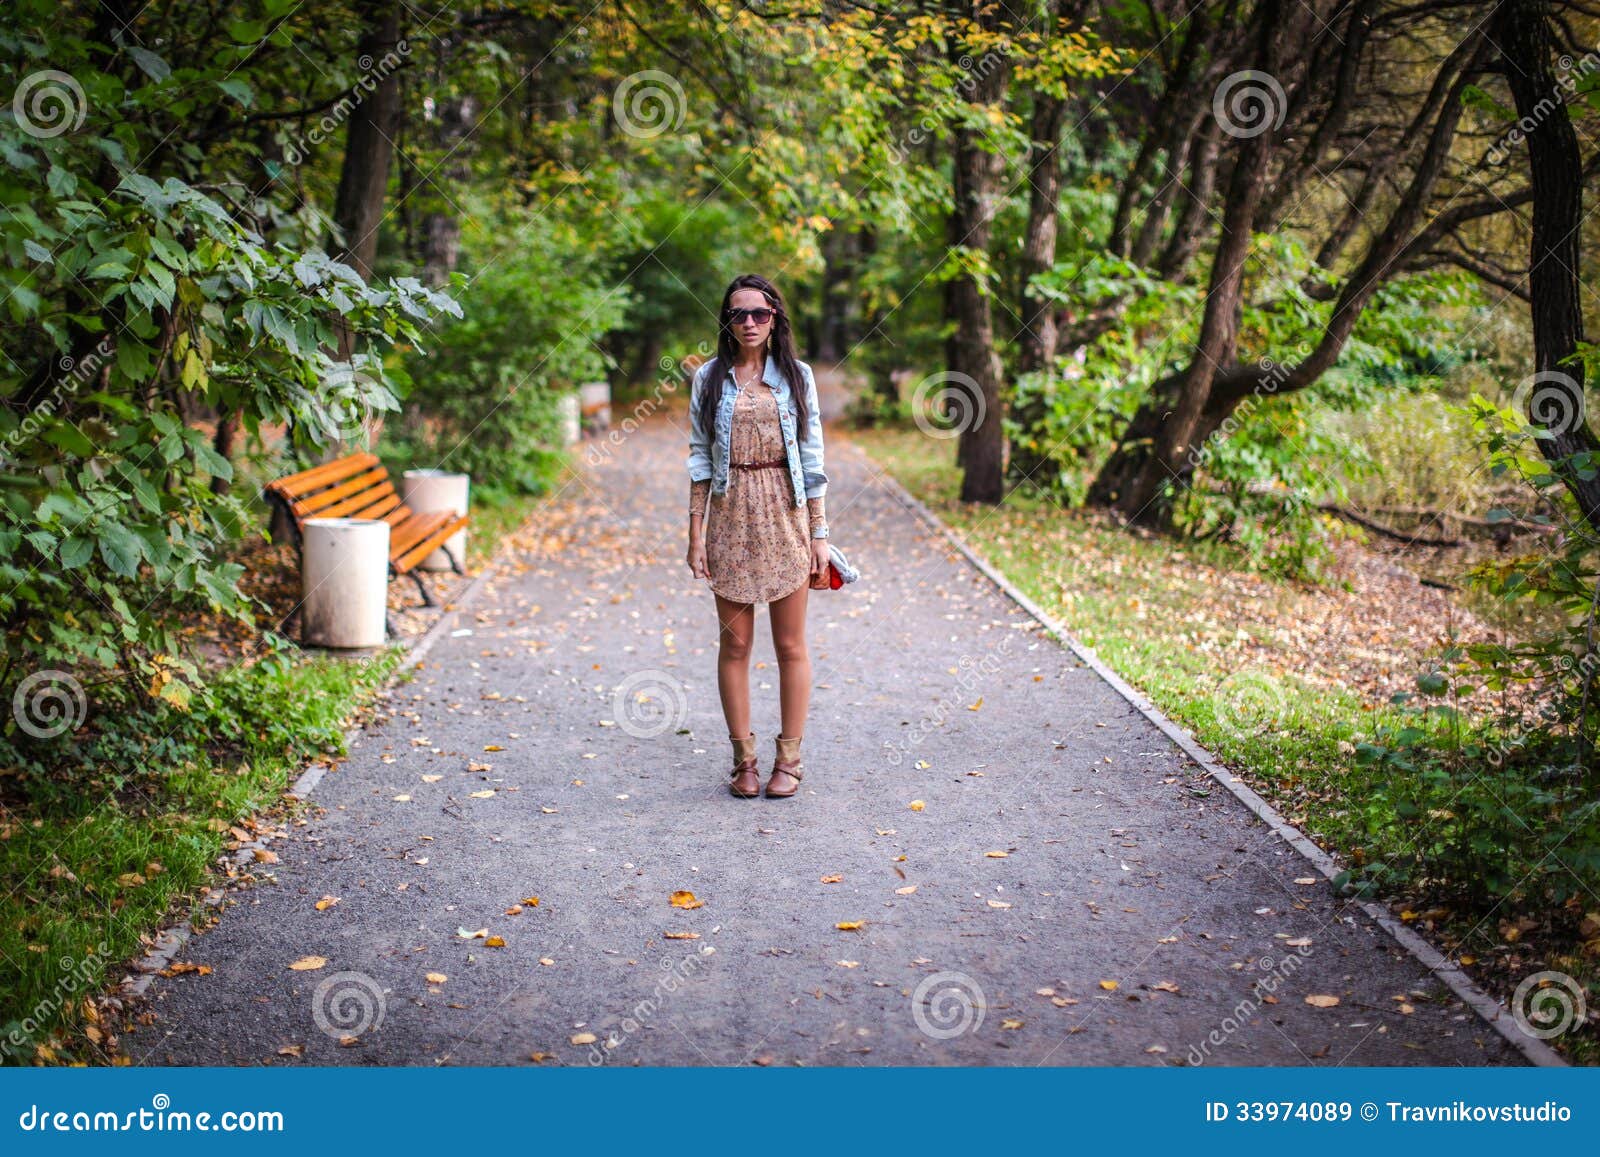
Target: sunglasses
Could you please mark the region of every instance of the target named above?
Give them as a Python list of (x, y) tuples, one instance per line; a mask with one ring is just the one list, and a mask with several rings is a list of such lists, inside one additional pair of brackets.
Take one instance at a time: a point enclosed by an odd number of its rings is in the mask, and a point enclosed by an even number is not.
[(769, 308), (757, 308), (753, 309), (735, 308), (729, 310), (727, 315), (733, 325), (741, 324), (747, 319), (753, 320), (757, 325), (764, 325), (771, 321), (775, 315), (775, 311)]

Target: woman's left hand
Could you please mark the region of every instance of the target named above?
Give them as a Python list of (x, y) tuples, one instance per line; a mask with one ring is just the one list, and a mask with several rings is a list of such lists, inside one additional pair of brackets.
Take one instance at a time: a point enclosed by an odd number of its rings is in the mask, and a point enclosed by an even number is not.
[(811, 539), (811, 576), (813, 581), (826, 578), (831, 560), (827, 539)]

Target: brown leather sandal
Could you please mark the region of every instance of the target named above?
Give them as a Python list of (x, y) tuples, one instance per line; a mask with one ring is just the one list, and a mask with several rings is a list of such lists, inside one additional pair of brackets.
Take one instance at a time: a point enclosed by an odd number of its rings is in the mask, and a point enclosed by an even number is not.
[(729, 786), (730, 793), (736, 797), (752, 799), (760, 795), (760, 779), (755, 737), (754, 733), (744, 738), (730, 738), (734, 748), (735, 765), (732, 771)]
[[(776, 737), (777, 752), (771, 777), (767, 781), (765, 792), (766, 798), (787, 798), (795, 795), (803, 778), (800, 754), (800, 738)], [(787, 787), (774, 787), (780, 775), (786, 776), (791, 781)]]

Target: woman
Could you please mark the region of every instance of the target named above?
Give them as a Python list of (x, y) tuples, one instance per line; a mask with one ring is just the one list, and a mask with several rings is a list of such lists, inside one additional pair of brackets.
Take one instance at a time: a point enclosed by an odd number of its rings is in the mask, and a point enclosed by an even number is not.
[(764, 792), (769, 799), (794, 796), (802, 777), (800, 750), (811, 690), (811, 671), (805, 637), (807, 597), (812, 580), (826, 575), (829, 561), (821, 423), (814, 378), (809, 367), (795, 359), (791, 323), (778, 290), (764, 277), (749, 274), (736, 277), (725, 292), (720, 313), (717, 355), (698, 369), (691, 385), (689, 474), (691, 487), (687, 564), (696, 578), (710, 579), (720, 626), (718, 686), (735, 758), (729, 789), (735, 797), (754, 798), (761, 794), (755, 737), (750, 727), (749, 664), (754, 632), (754, 603), (767, 602), (779, 672), (782, 733), (776, 739), (776, 758)]

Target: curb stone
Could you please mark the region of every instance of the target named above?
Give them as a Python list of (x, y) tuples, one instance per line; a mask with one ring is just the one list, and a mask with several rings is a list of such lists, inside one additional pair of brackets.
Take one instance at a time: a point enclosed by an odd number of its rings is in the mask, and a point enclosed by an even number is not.
[[(1122, 697), (1331, 882), (1341, 871), (1331, 855), (1286, 821), (1280, 813), (1185, 731), (1075, 638), (1065, 626), (1048, 614), (860, 448), (851, 445), (851, 451), (867, 459), (877, 478), (901, 504), (949, 541), (967, 560)], [(1510, 1011), (1415, 931), (1398, 921), (1384, 906), (1372, 901), (1351, 901), (1482, 1018), (1535, 1067), (1568, 1067), (1568, 1062), (1548, 1044), (1523, 1032)]]

